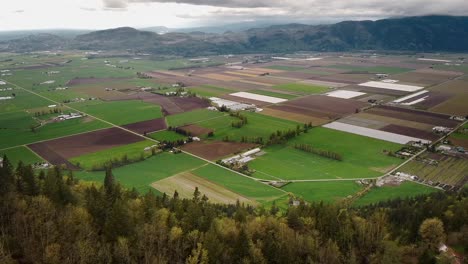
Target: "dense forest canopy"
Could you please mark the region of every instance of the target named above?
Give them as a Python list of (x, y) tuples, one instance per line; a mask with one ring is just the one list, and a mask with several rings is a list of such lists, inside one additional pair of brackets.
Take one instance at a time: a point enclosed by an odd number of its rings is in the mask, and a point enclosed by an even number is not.
[(106, 170), (103, 184), (96, 185), (77, 181), (71, 173), (63, 171), (58, 167), (36, 173), (32, 168), (21, 163), (14, 167), (5, 155), (0, 172), (0, 263), (453, 263), (453, 254), (451, 249), (445, 253), (439, 253), (439, 247), (444, 243), (460, 252), (468, 251), (468, 192), (466, 188), (458, 193), (434, 193), (430, 195), (407, 199), (400, 199), (360, 208), (345, 207), (341, 205), (320, 203), (302, 204), (283, 211), (274, 206), (270, 208), (255, 208), (241, 204), (229, 205), (213, 204), (195, 188), (192, 199), (180, 199), (176, 191), (171, 197), (166, 195), (158, 196), (153, 193), (139, 194), (135, 191), (123, 189), (115, 180), (110, 169)]

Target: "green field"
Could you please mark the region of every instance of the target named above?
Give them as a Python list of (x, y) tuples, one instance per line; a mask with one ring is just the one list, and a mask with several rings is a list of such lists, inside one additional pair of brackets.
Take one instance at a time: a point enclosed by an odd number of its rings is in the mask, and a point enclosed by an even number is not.
[(269, 91), (267, 90), (250, 90), (247, 92), (252, 93), (262, 95), (275, 97), (285, 99), (293, 99), (298, 97), (297, 95), (282, 93)]
[(166, 131), (161, 131), (154, 133), (152, 133), (148, 135), (149, 137), (159, 141), (171, 141), (184, 140), (188, 137), (186, 137), (173, 131), (165, 130)]
[(273, 86), (272, 88), (275, 89), (287, 91), (296, 92), (303, 94), (318, 94), (323, 93), (329, 90), (327, 87), (322, 86), (310, 85), (298, 83), (289, 83), (287, 84), (282, 84)]
[(399, 198), (411, 197), (419, 195), (428, 194), (437, 191), (437, 189), (411, 182), (404, 182), (399, 186), (393, 186), (375, 187), (362, 197), (356, 201), (355, 201), (354, 205), (361, 206), (388, 200), (392, 199)]
[[(264, 151), (268, 154), (258, 157), (249, 163), (249, 167), (257, 170), (254, 174), (255, 177), (266, 179), (331, 179), (364, 178), (378, 177), (391, 168), (402, 162), (400, 159), (388, 156), (383, 153), (383, 150), (389, 150), (396, 151), (401, 147), (400, 145), (366, 137), (320, 127), (317, 127), (310, 130), (306, 133), (289, 141), (286, 145), (277, 145), (265, 148)], [(296, 143), (301, 144), (308, 144), (313, 146), (318, 149), (326, 150), (338, 153), (343, 157), (343, 161), (337, 161), (292, 148)]]
[(72, 103), (70, 106), (86, 113), (97, 117), (117, 125), (123, 125), (154, 119), (161, 118), (162, 114), (160, 106), (135, 100), (130, 100), (128, 101), (115, 101), (111, 102), (93, 101), (89, 101), (81, 103)]
[[(185, 154), (173, 154), (165, 152), (140, 162), (113, 169), (113, 173), (116, 179), (126, 188), (135, 188), (140, 192), (146, 192), (151, 189), (154, 189), (149, 185), (154, 182), (184, 171), (190, 170), (203, 165), (203, 161)], [(80, 179), (88, 181), (103, 182), (104, 176), (104, 172), (83, 172), (76, 172), (75, 175)]]
[(166, 118), (168, 125), (169, 126), (176, 127), (185, 125), (189, 124), (198, 123), (202, 121), (209, 120), (222, 117), (228, 114), (216, 111), (204, 109), (198, 109), (200, 110), (196, 110), (179, 114), (166, 116)]
[[(23, 90), (13, 87), (14, 86), (5, 85), (5, 87), (11, 87), (15, 90), (6, 92), (0, 92), (1, 97), (5, 96), (9, 96), (13, 93), (16, 95), (14, 99), (6, 100), (0, 100), (0, 113), (10, 112), (39, 107), (43, 107), (52, 104), (51, 102), (45, 99), (35, 95)], [(1, 85), (0, 88), (4, 88)]]
[(89, 170), (93, 169), (93, 167), (103, 167), (105, 163), (111, 160), (117, 159), (121, 159), (125, 154), (129, 160), (136, 160), (142, 156), (147, 157), (151, 155), (151, 151), (144, 151), (144, 148), (154, 145), (155, 143), (149, 140), (142, 140), (144, 141), (133, 143), (128, 145), (120, 146), (84, 155), (70, 159), (70, 162), (74, 164), (79, 166), (84, 169)]
[(214, 131), (214, 136), (210, 139), (221, 140), (227, 136), (231, 140), (238, 141), (243, 137), (251, 138), (258, 137), (263, 137), (266, 141), (271, 134), (272, 133), (281, 130), (295, 129), (299, 123), (250, 112), (243, 112), (241, 113), (247, 117), (248, 123), (240, 128), (233, 128), (230, 123), (238, 119), (229, 116), (224, 118), (213, 119), (197, 123), (200, 126), (213, 129)]
[(399, 67), (383, 66), (373, 66), (367, 67), (352, 65), (334, 65), (329, 67), (335, 68), (353, 71), (365, 72), (372, 73), (394, 74), (402, 73), (407, 72), (413, 70), (413, 69)]
[(241, 195), (255, 200), (262, 203), (275, 200), (284, 195), (286, 195), (283, 192), (275, 188), (256, 181), (237, 174), (224, 169), (214, 165), (208, 165), (197, 169), (192, 172), (196, 175), (206, 179), (222, 186), (228, 189)]
[(79, 118), (55, 123), (51, 123), (36, 129), (33, 133), (29, 128), (21, 129), (0, 129), (0, 138), (3, 138), (0, 142), (0, 149), (5, 148), (26, 144), (34, 143), (34, 142), (56, 138), (85, 132), (109, 127), (109, 125), (100, 121), (88, 118)]
[(331, 202), (335, 202), (345, 198), (350, 195), (354, 194), (362, 189), (363, 187), (353, 181), (332, 181), (330, 182), (303, 182), (291, 183), (283, 187), (282, 189), (289, 192), (301, 197), (305, 200), (309, 202), (316, 202), (320, 201)]
[(200, 96), (207, 97), (214, 97), (225, 94), (233, 93), (234, 91), (230, 89), (222, 87), (213, 86), (209, 85), (201, 85), (203, 86), (190, 87), (189, 90), (195, 93)]
[(25, 164), (31, 164), (44, 161), (44, 160), (34, 153), (28, 148), (24, 146), (21, 146), (17, 147), (4, 150), (0, 150), (0, 157), (7, 155), (8, 159), (15, 168), (19, 161), (21, 161)]
[(39, 123), (38, 122), (34, 120), (30, 114), (24, 111), (16, 111), (18, 112), (14, 112), (0, 113), (0, 129), (16, 129), (20, 130), (23, 129), (29, 129), (31, 125), (36, 125)]

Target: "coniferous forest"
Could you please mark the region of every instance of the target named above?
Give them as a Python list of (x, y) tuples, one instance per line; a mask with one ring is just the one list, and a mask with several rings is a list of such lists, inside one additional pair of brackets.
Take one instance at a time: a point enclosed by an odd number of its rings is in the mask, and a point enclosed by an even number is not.
[[(241, 204), (229, 205), (212, 204), (203, 194), (194, 189), (193, 199), (182, 199), (176, 194), (158, 196), (151, 192), (144, 194), (122, 188), (115, 180), (110, 169), (106, 170), (103, 184), (95, 185), (77, 181), (71, 174), (56, 167), (44, 172), (36, 173), (31, 166), (12, 165), (6, 156), (0, 169), (0, 263), (271, 263), (454, 263), (455, 250), (460, 262), (463, 252), (468, 252), (468, 204), (466, 188), (458, 193), (446, 193), (440, 192), (408, 199), (398, 199), (370, 206), (357, 208), (338, 204), (315, 203), (311, 204), (302, 203), (287, 210), (281, 210), (274, 205), (270, 208), (255, 208)], [(446, 253), (440, 253), (439, 248), (443, 243), (450, 248)]]

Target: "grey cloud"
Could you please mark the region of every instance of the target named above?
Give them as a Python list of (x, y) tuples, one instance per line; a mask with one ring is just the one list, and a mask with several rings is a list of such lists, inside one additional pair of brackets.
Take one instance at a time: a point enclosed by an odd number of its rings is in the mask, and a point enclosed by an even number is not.
[(15, 10), (14, 13), (22, 13), (26, 10)]
[[(464, 0), (412, 0), (400, 1), (378, 0), (361, 0), (357, 1), (343, 0), (233, 0), (125, 0), (103, 0), (106, 8), (123, 8), (130, 4), (139, 3), (174, 3), (211, 6), (221, 8), (218, 12), (211, 14), (215, 17), (249, 17), (260, 17), (278, 15), (286, 17), (307, 18), (319, 17), (340, 18), (351, 18), (360, 17), (379, 18), (397, 16), (407, 16), (433, 14), (464, 15), (468, 15), (468, 2)], [(185, 15), (179, 15), (181, 18)]]
[(128, 5), (129, 1), (125, 0), (103, 0), (105, 9), (107, 10), (110, 9), (125, 9)]

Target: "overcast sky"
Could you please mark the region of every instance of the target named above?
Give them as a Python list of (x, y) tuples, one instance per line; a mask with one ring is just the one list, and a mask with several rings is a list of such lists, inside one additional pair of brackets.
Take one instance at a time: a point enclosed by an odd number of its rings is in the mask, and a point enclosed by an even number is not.
[(282, 22), (323, 23), (350, 20), (376, 19), (389, 17), (433, 14), (468, 15), (468, 0), (407, 0), (403, 1), (381, 0), (235, 0), (179, 0), (175, 1), (167, 0), (1, 0), (0, 9), (0, 31), (26, 29), (70, 28), (79, 29), (100, 29), (124, 26), (141, 27), (156, 26), (179, 27), (192, 27), (208, 25), (216, 25), (252, 21), (275, 21)]

